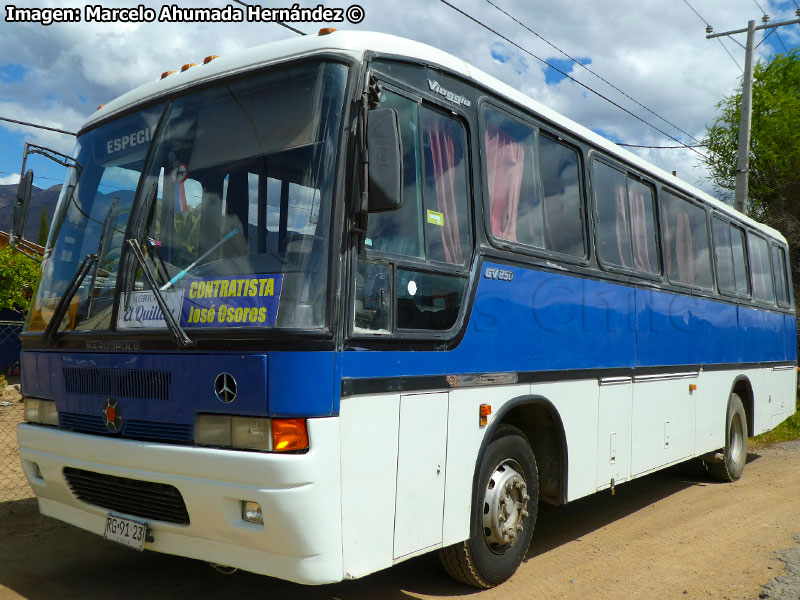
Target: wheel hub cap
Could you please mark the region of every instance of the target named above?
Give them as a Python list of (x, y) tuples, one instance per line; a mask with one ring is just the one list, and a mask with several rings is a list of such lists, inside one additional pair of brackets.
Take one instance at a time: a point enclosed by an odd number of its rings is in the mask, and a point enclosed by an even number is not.
[(525, 480), (510, 464), (505, 463), (498, 466), (490, 478), (485, 491), (483, 523), (485, 538), (490, 545), (499, 546), (513, 544), (524, 528), (524, 520), (528, 515), (527, 504), (529, 499)]

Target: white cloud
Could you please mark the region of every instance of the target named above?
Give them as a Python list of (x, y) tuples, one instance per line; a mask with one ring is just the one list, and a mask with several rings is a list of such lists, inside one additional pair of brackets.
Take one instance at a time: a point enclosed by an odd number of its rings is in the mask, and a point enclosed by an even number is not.
[[(587, 0), (494, 0), (503, 9), (573, 57), (590, 59), (590, 69), (687, 133), (679, 131), (575, 64), (568, 69), (568, 74), (683, 142), (695, 143), (714, 120), (718, 101), (736, 90), (742, 73), (716, 40), (705, 39), (705, 24), (680, 0), (657, 3), (625, 0), (612, 3)], [(275, 24), (150, 23), (135, 25), (83, 23), (48, 26), (4, 24), (0, 43), (0, 63), (21, 64), (28, 70), (21, 81), (0, 81), (0, 115), (39, 122), (74, 131), (102, 103), (187, 62), (197, 62), (208, 54), (220, 54), (295, 35)], [(396, 34), (439, 47), (469, 62), (591, 129), (601, 130), (627, 143), (645, 145), (676, 145), (669, 138), (569, 80), (547, 85), (544, 66), (534, 57), (495, 36), (443, 4), (430, 0), (406, 0), (400, 3), (363, 0), (366, 18), (360, 25), (334, 24), (337, 28), (370, 30)], [(457, 6), (544, 60), (565, 59), (563, 55), (482, 0), (462, 0)], [(719, 31), (745, 27), (748, 19), (761, 19), (753, 0), (691, 0), (691, 4)], [(634, 150), (677, 176), (710, 190), (697, 155), (689, 150)], [(1, 126), (68, 153), (73, 143), (66, 137), (5, 124)], [(794, 18), (792, 3), (762, 2), (774, 21)], [(800, 44), (800, 26), (780, 28), (780, 37), (789, 48)], [(76, 1), (21, 1), (22, 6), (84, 6)], [(744, 51), (729, 39), (722, 41), (741, 66)], [(224, 0), (190, 1), (186, 6), (225, 6)], [(311, 34), (324, 24), (303, 23), (294, 25)], [(762, 58), (768, 55), (773, 37), (757, 51)], [(163, 2), (143, 0), (143, 5), (159, 9)], [(316, 1), (306, 0), (300, 6), (316, 6)], [(327, 6), (346, 7), (349, 3), (331, 3)]]
[(20, 173), (14, 173), (4, 176), (0, 176), (0, 185), (11, 185), (18, 184), (20, 180)]

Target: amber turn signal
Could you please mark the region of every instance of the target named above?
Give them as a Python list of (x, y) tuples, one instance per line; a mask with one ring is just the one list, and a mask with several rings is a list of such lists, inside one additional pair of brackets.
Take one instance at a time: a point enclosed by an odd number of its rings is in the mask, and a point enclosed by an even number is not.
[(480, 426), (485, 427), (488, 422), (488, 417), (492, 412), (491, 405), (487, 404), (481, 404), (479, 409), (480, 421)]
[(309, 441), (305, 419), (272, 419), (273, 451), (295, 451), (308, 449), (309, 445)]

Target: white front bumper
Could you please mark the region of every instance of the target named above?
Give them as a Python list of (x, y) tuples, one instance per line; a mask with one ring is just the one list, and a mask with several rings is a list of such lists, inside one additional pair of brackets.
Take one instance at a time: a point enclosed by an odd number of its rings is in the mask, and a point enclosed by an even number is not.
[[(41, 513), (103, 535), (107, 510), (78, 500), (69, 488), (63, 472), (66, 466), (98, 473), (172, 485), (179, 490), (184, 500), (190, 520), (188, 525), (146, 520), (155, 541), (144, 544), (147, 549), (238, 567), (253, 572), (306, 584), (330, 583), (342, 580), (341, 511), (339, 429), (338, 417), (308, 420), (311, 449), (307, 454), (284, 455), (171, 445), (78, 434), (41, 426), (20, 424), (18, 434), (22, 466), (39, 501)], [(261, 504), (264, 526), (243, 521), (241, 517), (241, 503), (244, 499)]]

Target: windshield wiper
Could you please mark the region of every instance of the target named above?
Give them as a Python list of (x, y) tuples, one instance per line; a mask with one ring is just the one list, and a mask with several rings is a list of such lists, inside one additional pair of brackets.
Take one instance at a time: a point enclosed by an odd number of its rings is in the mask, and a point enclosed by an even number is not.
[(178, 344), (183, 347), (189, 347), (193, 346), (197, 343), (189, 337), (174, 316), (168, 306), (163, 296), (147, 263), (138, 240), (131, 238), (128, 243), (144, 274), (148, 284), (152, 290), (157, 303), (163, 315), (165, 323)]
[(165, 290), (171, 287), (190, 272), (196, 266), (215, 251), (226, 242), (233, 237), (239, 232), (238, 228), (234, 228), (219, 241), (189, 265), (180, 271), (165, 284), (161, 288), (161, 290)]
[(85, 278), (98, 258), (97, 254), (87, 254), (80, 264), (68, 286), (66, 292), (62, 295), (46, 328), (43, 335), (46, 341), (51, 344), (53, 343), (65, 314), (68, 306), (77, 292)]
[(100, 267), (100, 262), (99, 258), (104, 255), (104, 250), (113, 228), (112, 223), (116, 217), (119, 199), (115, 196), (107, 213), (106, 218), (101, 233), (97, 251), (97, 255), (98, 259), (95, 264), (89, 289), (89, 295), (87, 307), (87, 318), (91, 316), (91, 312), (94, 295), (94, 291), (97, 280), (98, 271)]

